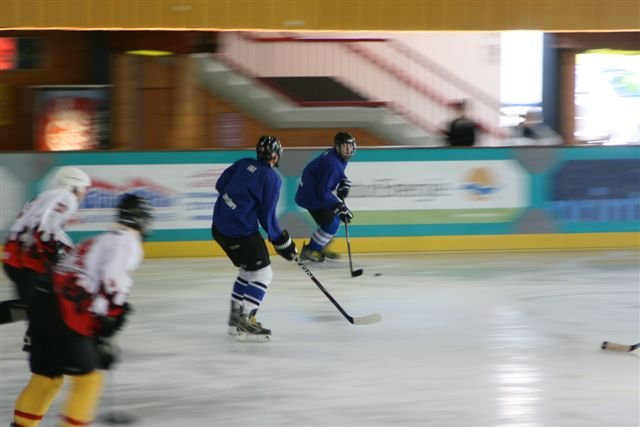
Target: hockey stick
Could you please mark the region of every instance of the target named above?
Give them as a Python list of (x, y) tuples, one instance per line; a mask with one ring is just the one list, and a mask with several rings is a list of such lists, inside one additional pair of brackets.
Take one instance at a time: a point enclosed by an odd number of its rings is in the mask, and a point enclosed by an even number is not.
[(344, 224), (345, 229), (345, 233), (347, 244), (349, 263), (350, 270), (352, 278), (353, 277), (357, 277), (363, 274), (363, 269), (358, 269), (354, 271), (353, 269), (350, 242), (347, 223)]
[[(358, 269), (354, 271), (353, 269), (352, 260), (350, 241), (348, 229), (348, 224), (346, 221), (344, 224), (345, 229), (345, 233), (347, 245), (348, 253), (349, 265), (350, 269), (351, 277), (357, 277), (363, 274), (363, 269)], [(344, 199), (341, 199), (343, 203), (344, 203)]]
[(639, 348), (640, 348), (640, 343), (635, 344), (631, 345), (627, 345), (604, 341), (600, 347), (604, 350), (619, 352), (631, 352)]
[(338, 303), (313, 274), (306, 265), (302, 262), (297, 255), (294, 259), (298, 265), (334, 305), (338, 310), (351, 324), (358, 325), (365, 325), (379, 322), (382, 318), (380, 314), (376, 313), (361, 317), (351, 317)]
[[(128, 425), (135, 424), (139, 419), (134, 415), (117, 410), (115, 389), (116, 385), (115, 376), (115, 366), (111, 366), (107, 370), (110, 381), (110, 386), (107, 391), (107, 401), (105, 406), (110, 410), (98, 418), (101, 422), (107, 425)], [(116, 365), (120, 360), (120, 351), (115, 338), (110, 338), (115, 349), (113, 365)]]

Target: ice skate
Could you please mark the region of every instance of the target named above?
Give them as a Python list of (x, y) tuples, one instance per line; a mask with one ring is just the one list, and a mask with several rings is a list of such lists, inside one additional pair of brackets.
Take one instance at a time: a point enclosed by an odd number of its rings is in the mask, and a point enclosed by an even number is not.
[(303, 244), (303, 247), (300, 256), (301, 259), (313, 262), (323, 262), (325, 259), (325, 257), (321, 252), (313, 250), (306, 244)]
[(320, 252), (324, 257), (324, 258), (334, 260), (338, 259), (342, 256), (340, 254), (329, 249), (329, 245), (332, 243), (330, 241), (329, 244), (328, 244), (321, 249)]
[(238, 334), (237, 330), (238, 324), (242, 311), (242, 307), (237, 303), (232, 301), (231, 304), (229, 317), (227, 334), (231, 336), (237, 336)]
[(248, 342), (265, 342), (270, 340), (271, 336), (271, 331), (263, 327), (260, 322), (257, 321), (255, 317), (257, 310), (253, 310), (250, 314), (243, 314), (239, 317), (237, 329), (237, 335), (236, 339), (239, 341)]

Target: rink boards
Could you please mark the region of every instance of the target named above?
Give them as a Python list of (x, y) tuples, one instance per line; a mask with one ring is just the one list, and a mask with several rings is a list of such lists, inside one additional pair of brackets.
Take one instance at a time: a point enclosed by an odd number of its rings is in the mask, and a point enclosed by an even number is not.
[[(584, 147), (477, 148), (471, 149), (427, 148), (360, 149), (346, 170), (354, 185), (347, 201), (356, 216), (349, 229), (353, 252), (376, 252), (622, 248), (640, 246), (640, 146)], [(0, 190), (1, 228), (4, 234), (24, 202), (48, 186), (56, 168), (65, 165), (79, 166), (89, 173), (94, 183), (69, 229), (71, 237), (77, 240), (108, 228), (112, 220), (116, 201), (123, 192), (133, 191), (149, 198), (155, 209), (154, 233), (146, 244), (146, 252), (149, 257), (222, 255), (218, 246), (212, 243), (209, 230), (212, 207), (217, 197), (214, 184), (220, 173), (236, 159), (255, 156), (253, 151), (164, 152), (133, 152), (3, 153), (0, 162)], [(279, 222), (299, 241), (308, 238), (315, 226), (309, 214), (295, 205), (294, 198), (302, 167), (323, 150), (286, 149), (278, 170), (283, 182), (278, 210)], [(345, 239), (336, 239), (336, 249), (346, 251)]]

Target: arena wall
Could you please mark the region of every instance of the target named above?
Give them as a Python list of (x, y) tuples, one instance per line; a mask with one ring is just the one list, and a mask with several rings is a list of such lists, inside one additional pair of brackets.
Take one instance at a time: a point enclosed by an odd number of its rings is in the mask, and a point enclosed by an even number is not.
[[(346, 170), (354, 184), (347, 203), (356, 215), (349, 229), (353, 252), (486, 251), (621, 248), (640, 247), (640, 146), (614, 147), (551, 147), (450, 149), (387, 149), (361, 148)], [(1, 230), (4, 235), (24, 202), (46, 188), (56, 168), (65, 165), (79, 166), (90, 174), (94, 183), (69, 229), (72, 239), (77, 240), (107, 229), (113, 218), (115, 201), (123, 192), (134, 191), (150, 199), (155, 209), (154, 233), (145, 245), (148, 257), (218, 256), (222, 253), (211, 240), (209, 228), (213, 204), (217, 196), (214, 185), (219, 174), (235, 160), (255, 153), (246, 151), (206, 151), (5, 153), (0, 156), (0, 182)], [(283, 182), (278, 211), (280, 222), (300, 244), (316, 228), (309, 214), (295, 205), (294, 195), (303, 166), (321, 149), (286, 149), (279, 169)], [(347, 251), (342, 229), (336, 240), (336, 249)]]

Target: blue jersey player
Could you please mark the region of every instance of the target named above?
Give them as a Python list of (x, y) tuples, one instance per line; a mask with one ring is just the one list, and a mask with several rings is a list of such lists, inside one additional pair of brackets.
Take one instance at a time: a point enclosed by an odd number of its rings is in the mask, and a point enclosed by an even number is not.
[(282, 230), (276, 217), (276, 210), (281, 184), (281, 178), (272, 167), (277, 167), (282, 153), (281, 141), (272, 136), (261, 136), (256, 147), (257, 159), (247, 158), (238, 160), (223, 172), (216, 183), (216, 189), (219, 194), (214, 207), (212, 225), (212, 236), (239, 270), (232, 289), (228, 333), (241, 341), (270, 341), (271, 331), (263, 327), (256, 319), (256, 314), (265, 296), (268, 287), (272, 279), (272, 272), (268, 250), (259, 230), (259, 225), (263, 228), (278, 254), (288, 260), (293, 260), (297, 254), (296, 246), (286, 230)]
[(327, 247), (337, 232), (340, 226), (340, 221), (347, 223), (353, 218), (352, 212), (346, 207), (344, 200), (348, 195), (352, 183), (345, 174), (345, 167), (356, 151), (356, 140), (352, 135), (346, 132), (340, 132), (335, 135), (333, 148), (328, 149), (305, 166), (296, 194), (295, 200), (298, 205), (308, 210), (318, 227), (311, 236), (309, 244), (303, 245), (300, 258), (315, 262), (321, 262), (328, 258), (337, 258), (338, 254), (327, 249)]

